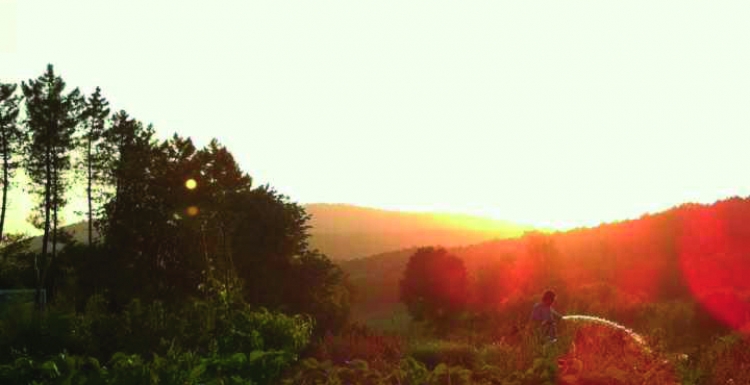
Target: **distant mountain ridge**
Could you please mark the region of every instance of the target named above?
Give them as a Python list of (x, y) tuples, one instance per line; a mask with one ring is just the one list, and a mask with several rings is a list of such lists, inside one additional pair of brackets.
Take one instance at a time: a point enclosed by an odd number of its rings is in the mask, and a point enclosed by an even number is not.
[(400, 212), (342, 204), (309, 204), (304, 207), (311, 216), (311, 246), (322, 251), (334, 260), (349, 260), (395, 250), (426, 245), (440, 244), (448, 247), (472, 244), (489, 240), (517, 237), (534, 228), (483, 217), (459, 214)]

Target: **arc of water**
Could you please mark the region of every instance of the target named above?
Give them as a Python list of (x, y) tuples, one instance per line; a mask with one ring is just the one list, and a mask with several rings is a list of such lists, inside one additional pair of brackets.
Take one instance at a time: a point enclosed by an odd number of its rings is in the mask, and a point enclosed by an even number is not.
[(637, 333), (630, 329), (620, 324), (610, 320), (603, 318), (595, 316), (585, 315), (567, 315), (562, 317), (564, 321), (565, 320), (591, 322), (605, 325), (609, 327), (623, 331), (639, 344), (645, 347), (646, 343), (643, 337)]

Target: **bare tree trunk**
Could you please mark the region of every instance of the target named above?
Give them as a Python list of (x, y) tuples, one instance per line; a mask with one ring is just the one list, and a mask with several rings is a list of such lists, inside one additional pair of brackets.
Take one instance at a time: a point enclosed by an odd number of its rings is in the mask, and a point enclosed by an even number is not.
[[(42, 249), (42, 256), (44, 260), (42, 263), (46, 262), (48, 251), (48, 247), (50, 227), (51, 195), (51, 164), (49, 144), (47, 145), (47, 153), (45, 156), (45, 174), (46, 178), (45, 183), (44, 210), (44, 214), (45, 218), (44, 223), (44, 231)], [(46, 276), (46, 268), (43, 275), (40, 272), (40, 264), (38, 260), (38, 255), (35, 254), (34, 262), (37, 281), (37, 286), (35, 295), (37, 305), (41, 310), (42, 304), (41, 292)]]
[(50, 260), (50, 265), (56, 256), (57, 246), (58, 221), (59, 201), (58, 197), (59, 193), (59, 178), (58, 169), (57, 165), (53, 165), (53, 179), (52, 186), (53, 184), (52, 201), (52, 212), (53, 216), (52, 225), (53, 228), (52, 233), (52, 257)]
[(0, 209), (0, 241), (2, 241), (7, 207), (7, 195), (9, 187), (9, 166), (10, 156), (8, 146), (8, 141), (7, 134), (4, 130), (0, 139), (2, 141), (3, 161), (3, 191), (2, 206)]
[(231, 240), (227, 235), (227, 230), (225, 226), (223, 233), (223, 241), (225, 245), (224, 249), (227, 257), (228, 264), (228, 268), (230, 272), (233, 282), (236, 281), (237, 275), (236, 270), (233, 259), (232, 245)]
[(218, 226), (220, 226), (224, 258), (224, 285), (226, 291), (229, 287), (229, 268), (230, 270), (229, 254), (227, 248), (226, 230), (224, 224), (222, 223)]
[(93, 228), (92, 187), (93, 182), (92, 163), (92, 138), (89, 133), (87, 155), (88, 177), (87, 195), (88, 201), (88, 244), (91, 245), (93, 244)]

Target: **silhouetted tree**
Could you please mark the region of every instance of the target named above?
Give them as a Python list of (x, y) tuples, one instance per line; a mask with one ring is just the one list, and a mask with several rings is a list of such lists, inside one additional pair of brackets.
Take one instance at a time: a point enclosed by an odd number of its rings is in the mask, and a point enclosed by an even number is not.
[(110, 111), (108, 107), (109, 103), (101, 94), (101, 90), (98, 86), (95, 91), (87, 101), (83, 116), (85, 120), (86, 127), (83, 133), (83, 137), (85, 148), (85, 155), (83, 159), (83, 163), (86, 171), (88, 218), (88, 244), (93, 244), (94, 210), (93, 204), (95, 199), (94, 194), (94, 188), (102, 183), (102, 177), (107, 163), (106, 152), (100, 151), (105, 144), (102, 140), (105, 133), (105, 123)]
[(154, 161), (151, 157), (156, 149), (156, 145), (153, 138), (154, 132), (152, 126), (144, 127), (142, 123), (130, 117), (127, 112), (121, 110), (112, 116), (112, 124), (102, 135), (101, 151), (104, 163), (103, 167), (105, 171), (103, 177), (104, 183), (110, 184), (115, 189), (111, 200), (115, 202), (129, 189), (125, 182), (137, 182), (148, 173), (148, 165)]
[(418, 249), (416, 253), (409, 259), (403, 278), (400, 283), (400, 293), (401, 301), (406, 305), (409, 312), (416, 321), (425, 320), (440, 323), (454, 318), (465, 309), (468, 299), (468, 281), (466, 269), (462, 260), (451, 254), (442, 248), (427, 247)]
[(237, 195), (234, 206), (239, 215), (230, 237), (236, 269), (242, 281), (246, 299), (251, 304), (282, 310), (291, 313), (306, 313), (316, 318), (318, 330), (334, 329), (342, 325), (347, 316), (349, 308), (349, 291), (345, 285), (344, 276), (339, 267), (329, 261), (326, 256), (309, 249), (308, 222), (310, 218), (303, 208), (267, 185), (263, 185), (249, 192)]
[(17, 123), (20, 97), (15, 96), (16, 84), (4, 84), (0, 83), (0, 156), (2, 159), (2, 183), (3, 187), (2, 194), (2, 207), (0, 207), (0, 240), (3, 239), (7, 206), (8, 192), (11, 179), (18, 164), (14, 160), (20, 147), (22, 146), (23, 135)]
[[(35, 224), (44, 230), (42, 250), (42, 267), (35, 263), (38, 280), (37, 291), (39, 292), (44, 284), (49, 266), (53, 263), (56, 252), (57, 240), (57, 230), (59, 222), (59, 211), (65, 204), (65, 188), (64, 174), (70, 167), (70, 153), (73, 147), (73, 135), (79, 122), (79, 110), (82, 100), (77, 88), (64, 95), (65, 84), (61, 77), (55, 75), (52, 65), (48, 65), (46, 72), (37, 79), (22, 83), (22, 88), (26, 101), (26, 116), (25, 125), (28, 138), (25, 149), (26, 170), (32, 182), (36, 185), (35, 192), (40, 198), (40, 217)], [(47, 261), (50, 236), (52, 234), (52, 256)]]
[(250, 192), (252, 187), (252, 178), (241, 170), (231, 153), (215, 139), (197, 153), (197, 159), (200, 165), (200, 173), (197, 179), (199, 186), (195, 192), (203, 204), (200, 208), (201, 213), (200, 228), (203, 246), (208, 262), (215, 264), (223, 275), (224, 286), (228, 286), (236, 271), (234, 264), (230, 236), (240, 217), (235, 204), (241, 194)]
[(105, 151), (108, 160), (107, 171), (104, 177), (105, 181), (113, 187), (114, 193), (104, 207), (104, 216), (100, 226), (108, 250), (109, 268), (113, 269), (112, 279), (108, 282), (112, 288), (113, 301), (121, 305), (133, 297), (148, 298), (153, 295), (153, 288), (165, 283), (158, 275), (161, 269), (157, 266), (160, 252), (169, 240), (164, 231), (165, 228), (173, 227), (175, 219), (172, 212), (168, 212), (163, 207), (164, 194), (158, 194), (154, 191), (165, 181), (159, 180), (164, 173), (164, 154), (160, 151), (153, 138), (153, 129), (132, 118), (124, 110), (114, 114), (112, 118), (112, 126), (104, 133)]

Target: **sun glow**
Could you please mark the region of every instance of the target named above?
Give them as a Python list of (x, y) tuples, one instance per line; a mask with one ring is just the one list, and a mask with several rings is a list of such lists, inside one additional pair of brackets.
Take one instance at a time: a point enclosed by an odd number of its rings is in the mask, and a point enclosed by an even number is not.
[[(749, 4), (630, 1), (626, 3), (572, 4), (483, 3), (468, 7), (458, 3), (435, 4), (427, 14), (422, 3), (391, 3), (348, 6), (332, 3), (230, 2), (218, 7), (209, 2), (167, 1), (155, 8), (149, 2), (46, 2), (43, 15), (37, 11), (39, 1), (0, 1), (0, 57), (3, 81), (18, 83), (37, 76), (50, 62), (70, 85), (88, 93), (99, 85), (114, 108), (130, 111), (164, 138), (176, 129), (202, 146), (214, 136), (227, 145), (258, 184), (268, 183), (300, 203), (344, 202), (362, 206), (409, 211), (458, 212), (559, 230), (639, 217), (687, 202), (709, 203), (725, 197), (750, 195), (750, 180), (743, 178), (750, 116), (744, 112), (750, 100), (747, 50), (738, 50), (748, 33)], [(8, 227), (32, 229), (25, 221), (35, 202), (13, 191)], [(199, 98), (180, 87), (186, 78), (194, 79), (194, 92), (220, 94), (222, 98)], [(68, 218), (85, 208), (84, 192), (72, 198)], [(69, 45), (66, 36), (89, 36), (92, 29), (98, 31), (95, 38)], [(118, 56), (121, 45), (131, 47), (133, 55)], [(159, 61), (144, 66), (143, 57), (161, 57)], [(120, 15), (111, 19), (94, 17), (104, 13)], [(133, 22), (159, 29), (132, 28)], [(116, 61), (100, 61), (106, 57), (121, 57)]]

